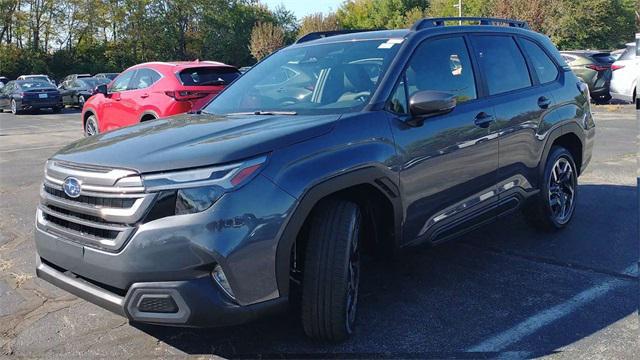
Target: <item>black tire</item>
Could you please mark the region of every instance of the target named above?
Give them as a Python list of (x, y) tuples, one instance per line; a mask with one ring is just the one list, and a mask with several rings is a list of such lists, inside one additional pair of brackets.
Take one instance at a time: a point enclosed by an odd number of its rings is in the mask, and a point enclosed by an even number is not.
[(55, 107), (52, 109), (53, 113), (60, 113), (62, 111), (62, 107)]
[(360, 274), (360, 243), (361, 211), (355, 203), (338, 199), (326, 199), (317, 205), (310, 218), (307, 246), (305, 253), (301, 311), (303, 328), (308, 337), (315, 339), (336, 342), (345, 340), (353, 333), (355, 322)]
[(90, 115), (85, 122), (84, 133), (86, 137), (98, 135), (99, 133), (99, 129), (97, 121), (95, 115)]
[(83, 95), (79, 95), (78, 98), (78, 106), (81, 110), (82, 109), (86, 101), (85, 97)]
[(528, 221), (537, 228), (541, 230), (550, 232), (559, 230), (567, 226), (573, 218), (578, 193), (577, 180), (577, 169), (572, 154), (566, 149), (559, 146), (553, 146), (547, 159), (540, 188), (540, 193), (530, 200), (525, 209), (525, 215)]

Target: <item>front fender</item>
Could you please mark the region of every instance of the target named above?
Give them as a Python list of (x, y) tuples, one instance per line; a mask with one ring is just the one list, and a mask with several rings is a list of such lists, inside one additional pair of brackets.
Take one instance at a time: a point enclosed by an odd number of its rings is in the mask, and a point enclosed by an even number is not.
[(298, 200), (288, 219), (278, 243), (276, 265), (278, 288), (281, 296), (289, 293), (289, 272), (291, 251), (300, 230), (315, 205), (322, 199), (330, 195), (354, 186), (366, 184), (373, 186), (389, 200), (394, 209), (394, 239), (396, 246), (401, 238), (402, 208), (397, 172), (392, 165), (397, 156), (387, 118), (381, 113), (367, 113), (341, 119), (335, 129), (329, 134), (274, 152), (271, 157), (269, 166), (263, 174)]

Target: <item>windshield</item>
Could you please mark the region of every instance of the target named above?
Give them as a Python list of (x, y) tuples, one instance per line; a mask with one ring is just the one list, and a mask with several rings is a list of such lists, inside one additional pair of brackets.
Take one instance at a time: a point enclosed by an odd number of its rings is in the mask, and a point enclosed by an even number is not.
[(202, 111), (217, 114), (280, 112), (290, 114), (329, 114), (359, 111), (366, 105), (377, 87), (379, 82), (398, 50), (401, 39), (381, 39), (377, 40), (353, 41), (304, 46), (284, 49), (274, 54), (239, 78), (208, 105)]

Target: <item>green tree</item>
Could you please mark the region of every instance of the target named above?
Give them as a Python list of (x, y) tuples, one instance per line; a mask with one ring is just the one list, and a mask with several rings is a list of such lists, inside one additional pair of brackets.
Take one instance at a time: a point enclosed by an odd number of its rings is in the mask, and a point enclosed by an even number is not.
[(305, 16), (302, 20), (298, 32), (298, 38), (312, 32), (327, 31), (332, 31), (341, 29), (338, 20), (335, 14), (331, 13), (327, 15), (320, 13), (316, 13)]
[(550, 36), (560, 49), (610, 49), (622, 47), (625, 43), (633, 40), (635, 25), (634, 13), (638, 5), (636, 0), (599, 0), (577, 1), (564, 0), (554, 4), (552, 13), (544, 23), (543, 32)]
[(339, 22), (344, 28), (351, 29), (385, 29), (404, 28), (410, 26), (413, 21), (424, 16), (429, 5), (429, 1), (405, 0), (355, 0), (345, 2), (338, 10), (336, 14)]
[(271, 23), (259, 23), (252, 29), (250, 44), (249, 48), (253, 57), (259, 61), (273, 52), (284, 46), (285, 38), (284, 30), (278, 25)]

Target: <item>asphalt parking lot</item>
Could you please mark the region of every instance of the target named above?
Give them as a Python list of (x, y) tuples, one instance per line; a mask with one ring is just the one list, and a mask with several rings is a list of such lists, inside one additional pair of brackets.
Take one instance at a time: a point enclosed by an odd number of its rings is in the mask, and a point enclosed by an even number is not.
[(96, 356), (127, 358), (180, 356), (186, 354), (230, 357), (281, 356), (298, 357), (309, 354), (364, 358), (375, 357), (493, 357), (499, 354), (517, 357), (549, 356), (571, 358), (582, 357), (627, 359), (640, 354), (638, 312), (638, 257), (637, 130), (636, 113), (633, 106), (594, 106), (597, 129), (597, 139), (592, 162), (581, 178), (576, 216), (569, 228), (560, 233), (546, 234), (534, 232), (518, 213), (441, 247), (413, 249), (394, 262), (375, 260), (367, 265), (362, 286), (357, 333), (351, 340), (339, 345), (320, 344), (306, 339), (295, 316), (283, 314), (238, 327), (215, 329), (181, 329), (129, 324), (125, 319), (59, 290), (35, 277), (34, 215), (44, 162), (56, 149), (82, 136), (78, 111), (66, 110), (61, 114), (22, 115), (0, 114), (0, 354), (30, 357), (38, 356), (66, 358)]

